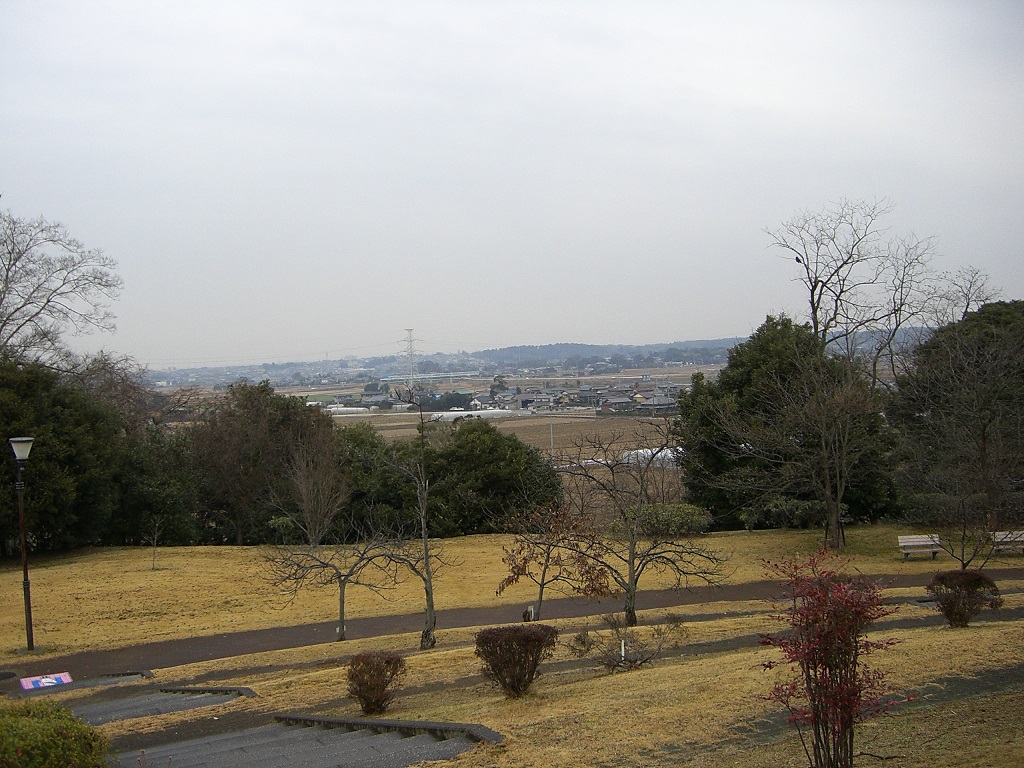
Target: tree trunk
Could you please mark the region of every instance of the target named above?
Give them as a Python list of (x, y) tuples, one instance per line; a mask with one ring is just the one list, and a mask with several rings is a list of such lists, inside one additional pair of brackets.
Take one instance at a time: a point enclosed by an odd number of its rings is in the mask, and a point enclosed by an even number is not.
[(829, 497), (826, 501), (825, 547), (832, 550), (842, 550), (844, 546), (844, 533), (842, 527), (840, 512), (840, 506), (834, 498)]
[(625, 620), (627, 626), (632, 627), (636, 626), (638, 622), (636, 610), (636, 585), (632, 584), (624, 591), (625, 602), (624, 606)]
[(422, 520), (423, 574), (423, 580), (425, 595), (425, 622), (424, 629), (421, 634), (420, 645), (420, 650), (428, 650), (436, 646), (435, 630), (436, 626), (436, 617), (434, 603), (431, 556), (429, 541), (427, 532), (425, 516)]
[(346, 640), (345, 612), (345, 597), (347, 582), (344, 578), (338, 578), (338, 596), (339, 602), (338, 627), (336, 641), (342, 641)]
[(624, 609), (626, 625), (632, 627), (637, 626), (636, 599), (638, 581), (637, 566), (637, 550), (638, 532), (634, 527), (630, 532), (630, 536), (628, 548), (628, 577), (624, 592), (625, 605)]
[(425, 626), (421, 633), (420, 646), (420, 650), (429, 650), (436, 646), (436, 637), (435, 633), (436, 625), (436, 619), (433, 595), (432, 584), (425, 580), (424, 582), (425, 596)]
[(427, 475), (425, 445), (425, 425), (422, 406), (418, 406), (420, 427), (419, 446), (419, 460), (416, 472), (416, 486), (422, 550), (423, 564), (422, 578), (425, 592), (425, 622), (420, 641), (420, 650), (431, 650), (436, 644), (436, 617), (434, 603), (431, 555), (429, 538), (428, 507), (430, 482)]
[(541, 612), (543, 603), (545, 587), (547, 582), (547, 577), (551, 555), (551, 550), (548, 548), (538, 581), (538, 593), (533, 620), (538, 622), (541, 618)]

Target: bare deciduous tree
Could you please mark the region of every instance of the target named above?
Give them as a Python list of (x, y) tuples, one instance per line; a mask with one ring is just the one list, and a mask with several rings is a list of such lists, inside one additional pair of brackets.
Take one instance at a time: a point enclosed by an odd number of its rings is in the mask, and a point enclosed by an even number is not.
[(337, 442), (333, 424), (325, 420), (316, 420), (305, 430), (303, 435), (292, 444), (287, 468), (293, 498), (291, 504), (278, 500), (277, 507), (286, 513), (293, 505), (298, 514), (297, 523), (308, 545), (316, 545), (326, 540), (349, 495), (345, 474), (340, 464)]
[(766, 229), (773, 247), (782, 249), (794, 258), (799, 270), (798, 280), (804, 287), (808, 304), (808, 320), (813, 332), (821, 342), (862, 363), (870, 376), (873, 387), (882, 382), (882, 366), (891, 370), (898, 355), (901, 332), (927, 314), (929, 296), (934, 293), (930, 264), (934, 251), (934, 240), (910, 234), (900, 237), (890, 235), (881, 222), (893, 209), (885, 200), (872, 202), (841, 200), (821, 211), (802, 211), (775, 230)]
[(391, 558), (394, 548), (392, 540), (380, 533), (362, 535), (353, 543), (282, 545), (270, 547), (264, 552), (268, 580), (293, 598), (306, 585), (336, 587), (338, 596), (338, 623), (336, 639), (340, 641), (346, 640), (346, 595), (348, 586), (363, 586), (378, 595), (398, 584), (398, 574)]
[(586, 521), (567, 504), (556, 501), (518, 516), (511, 526), (515, 532), (513, 544), (503, 547), (503, 561), (510, 573), (497, 585), (497, 594), (525, 579), (534, 583), (539, 588), (531, 620), (541, 620), (546, 589), (594, 597), (610, 594), (608, 576), (606, 570), (568, 545), (590, 531)]
[(416, 505), (418, 528), (418, 541), (408, 540), (403, 547), (396, 548), (392, 555), (393, 561), (406, 568), (421, 581), (424, 591), (424, 628), (421, 633), (420, 650), (427, 650), (436, 646), (436, 611), (434, 601), (434, 569), (443, 562), (441, 553), (429, 538), (429, 498), (431, 482), (427, 466), (427, 446), (429, 423), (419, 398), (422, 393), (408, 388), (397, 393), (400, 400), (416, 407), (418, 414), (418, 434), (414, 459), (410, 462), (396, 461), (394, 467), (414, 485), (416, 493)]
[[(326, 420), (316, 420), (292, 446), (286, 472), (291, 492), (288, 498), (277, 498), (275, 505), (284, 515), (277, 520), (284, 533), (296, 530), (303, 543), (270, 546), (263, 552), (268, 580), (293, 599), (304, 586), (335, 586), (338, 593), (338, 617), (337, 640), (346, 640), (345, 609), (347, 588), (357, 584), (378, 594), (398, 583), (398, 573), (391, 556), (395, 543), (384, 532), (370, 528), (350, 515), (342, 531), (339, 518), (343, 513), (348, 496), (345, 472), (341, 465), (333, 424)], [(343, 534), (351, 541), (341, 541)]]
[(723, 577), (723, 557), (695, 541), (694, 534), (707, 526), (707, 513), (686, 505), (680, 470), (669, 439), (671, 429), (665, 424), (628, 435), (592, 436), (581, 439), (576, 445), (574, 455), (560, 466), (566, 480), (566, 499), (587, 526), (579, 533), (562, 541), (559, 545), (564, 551), (589, 560), (592, 565), (605, 571), (611, 583), (623, 595), (626, 624), (635, 627), (639, 585), (646, 576), (657, 573), (668, 576), (675, 588), (685, 588), (694, 579), (714, 584)]
[(65, 332), (81, 333), (91, 330), (113, 330), (113, 317), (107, 302), (117, 299), (123, 280), (115, 273), (116, 261), (97, 249), (89, 249), (70, 235), (63, 225), (50, 222), (41, 217), (29, 220), (16, 217), (8, 210), (0, 211), (0, 351), (17, 359), (46, 360), (63, 353), (61, 339)]
[(989, 284), (989, 276), (978, 268), (967, 266), (959, 269), (952, 273), (942, 273), (932, 304), (932, 317), (930, 325), (935, 328), (965, 319), (970, 312), (978, 310), (984, 305), (1000, 299), (1001, 291)]

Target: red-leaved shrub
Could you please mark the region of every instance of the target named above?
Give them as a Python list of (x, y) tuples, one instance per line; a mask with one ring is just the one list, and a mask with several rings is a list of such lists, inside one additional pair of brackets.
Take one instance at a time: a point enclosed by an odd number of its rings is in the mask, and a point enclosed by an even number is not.
[[(783, 580), (785, 602), (776, 606), (782, 611), (778, 617), (791, 629), (787, 634), (764, 636), (761, 643), (780, 649), (785, 664), (790, 664), (794, 672), (790, 680), (775, 685), (766, 697), (783, 705), (790, 712), (790, 721), (796, 725), (808, 760), (814, 768), (852, 768), (854, 729), (857, 723), (885, 711), (897, 702), (886, 697), (885, 675), (865, 667), (863, 657), (874, 651), (889, 647), (897, 641), (867, 641), (864, 631), (876, 621), (892, 613), (896, 609), (882, 604), (881, 586), (863, 577), (851, 577), (841, 572), (846, 562), (823, 550), (802, 560), (767, 563), (769, 575)], [(769, 670), (781, 662), (767, 661), (763, 666)]]

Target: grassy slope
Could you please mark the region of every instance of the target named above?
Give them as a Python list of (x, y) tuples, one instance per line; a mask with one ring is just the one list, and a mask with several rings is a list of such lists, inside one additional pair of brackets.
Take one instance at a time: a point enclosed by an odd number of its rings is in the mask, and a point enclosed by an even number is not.
[[(679, 656), (634, 673), (606, 676), (582, 669), (543, 675), (525, 700), (510, 703), (477, 677), (471, 629), (441, 630), (438, 650), (417, 653), (415, 634), (269, 653), (157, 671), (160, 683), (199, 681), (251, 686), (260, 697), (153, 720), (142, 719), (103, 727), (112, 737), (236, 712), (311, 711), (350, 716), (358, 710), (344, 695), (344, 660), (350, 652), (385, 646), (409, 652), (411, 670), (405, 691), (389, 714), (395, 717), (481, 722), (509, 736), (506, 744), (473, 752), (458, 761), (463, 766), (671, 765), (684, 761), (696, 766), (768, 766), (801, 764), (799, 743), (784, 729), (754, 748), (744, 728), (771, 716), (772, 708), (758, 698), (772, 678), (759, 668), (769, 651), (750, 649), (705, 656)], [(159, 550), (154, 572), (148, 550), (97, 550), (33, 563), (33, 592), (38, 642), (56, 652), (164, 637), (173, 637), (330, 619), (336, 609), (331, 591), (309, 591), (288, 606), (261, 581), (258, 551), (243, 548)], [(895, 758), (879, 763), (889, 766), (961, 765), (1017, 766), (1024, 733), (1024, 687), (1006, 693), (905, 712), (864, 726), (858, 749)], [(938, 678), (1024, 664), (1024, 621), (982, 622), (966, 630), (922, 628), (885, 633), (904, 642), (877, 659), (901, 689), (919, 688)], [(439, 576), (438, 595), (441, 605), (486, 605), (500, 600), (522, 605), (533, 597), (525, 586), (497, 598), (492, 591), (501, 575), (501, 537), (467, 537), (445, 543), (462, 565)], [(732, 583), (762, 578), (761, 557), (776, 558), (813, 550), (819, 541), (816, 532), (771, 532), (714, 534), (708, 542), (731, 555)], [(896, 527), (872, 525), (849, 532), (853, 567), (868, 573), (926, 573), (953, 565), (948, 559), (901, 561), (895, 547)], [(752, 616), (730, 616), (690, 625), (688, 640), (694, 642), (773, 629), (767, 605), (695, 606), (693, 612), (746, 608), (757, 612)], [(0, 647), (8, 658), (23, 638), (19, 568), (9, 563), (0, 574)], [(351, 596), (352, 616), (419, 610), (420, 593), (408, 583), (388, 603), (356, 589)], [(900, 610), (904, 616), (922, 615), (926, 609), (914, 605)], [(1024, 595), (1009, 595), (1009, 605), (1024, 605)], [(579, 623), (558, 622), (565, 636)], [(1007, 559), (1006, 565), (1021, 565), (1018, 557)]]
[[(151, 548), (84, 550), (68, 555), (34, 559), (31, 565), (35, 640), (53, 654), (154, 640), (332, 620), (337, 613), (336, 596), (331, 588), (306, 590), (290, 603), (264, 581), (259, 548), (201, 548), (185, 547), (158, 550), (154, 571)], [(532, 601), (535, 595), (529, 585), (516, 586), (497, 598), (493, 590), (504, 575), (501, 546), (509, 540), (500, 536), (472, 536), (444, 541), (445, 552), (461, 565), (439, 572), (436, 598), (440, 609), (501, 603), (521, 605)], [(723, 532), (706, 537), (705, 543), (729, 556), (729, 584), (763, 579), (762, 559), (783, 557), (815, 550), (821, 535), (813, 531)], [(858, 570), (874, 574), (929, 573), (940, 567), (953, 567), (948, 558), (938, 564), (921, 557), (904, 563), (895, 548), (896, 535), (905, 529), (880, 525), (851, 529), (848, 542)], [(10, 560), (0, 568), (0, 660), (10, 658), (23, 641), (24, 633), (20, 567)], [(416, 582), (408, 581), (384, 599), (359, 588), (349, 590), (348, 617), (416, 612), (422, 608), (422, 593)], [(666, 585), (654, 577), (641, 588), (655, 588)]]

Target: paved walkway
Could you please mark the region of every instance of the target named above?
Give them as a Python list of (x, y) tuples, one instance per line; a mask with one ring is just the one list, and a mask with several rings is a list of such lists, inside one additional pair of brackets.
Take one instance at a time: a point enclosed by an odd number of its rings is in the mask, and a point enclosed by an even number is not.
[[(147, 643), (123, 648), (87, 651), (62, 656), (26, 657), (11, 665), (22, 676), (68, 671), (77, 680), (115, 673), (156, 669), (216, 659), (330, 642), (334, 640), (336, 621), (222, 634)], [(682, 591), (669, 590), (643, 591), (638, 595), (638, 610), (690, 606), (722, 601), (730, 602), (768, 599), (779, 594), (778, 582), (762, 581), (715, 587), (701, 586)], [(523, 605), (506, 605), (446, 610), (438, 612), (437, 630), (521, 622)], [(347, 624), (347, 637), (353, 639), (422, 631), (422, 613), (352, 618)], [(549, 620), (597, 615), (620, 611), (622, 606), (620, 598), (588, 599), (558, 598), (544, 600), (543, 619)], [(922, 587), (930, 580), (931, 574), (876, 577), (893, 588)], [(1024, 567), (986, 570), (995, 580), (1024, 579)]]

